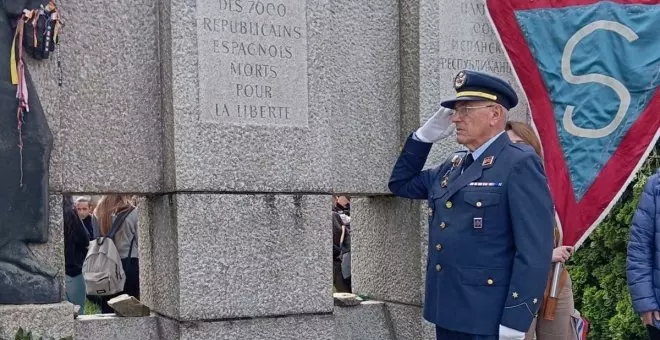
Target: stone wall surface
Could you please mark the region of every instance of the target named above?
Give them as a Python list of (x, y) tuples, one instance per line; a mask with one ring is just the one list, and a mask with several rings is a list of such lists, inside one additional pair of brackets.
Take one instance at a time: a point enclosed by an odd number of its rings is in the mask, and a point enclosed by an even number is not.
[(155, 316), (143, 317), (117, 317), (113, 315), (87, 316), (80, 316), (75, 321), (75, 340), (96, 340), (100, 339), (109, 340), (121, 340), (125, 339), (144, 340), (159, 340), (164, 339), (158, 335), (158, 321)]
[(378, 301), (366, 301), (357, 306), (347, 307), (340, 307), (336, 306), (334, 310), (335, 322), (335, 339), (348, 340), (395, 340), (393, 330), (387, 313), (385, 303)]
[(61, 36), (59, 48), (63, 86), (57, 84), (59, 72), (55, 54), (49, 60), (37, 61), (26, 58), (54, 137), (54, 148), (51, 158), (51, 190), (69, 192), (156, 192), (162, 190), (162, 116), (160, 110), (160, 80), (158, 46), (157, 2), (149, 0), (136, 0), (127, 4), (116, 2), (62, 0), (57, 2), (66, 24)]
[(174, 318), (178, 317), (180, 302), (179, 250), (175, 198), (171, 196), (150, 196), (140, 201), (138, 206), (140, 226), (138, 238), (140, 246), (140, 261), (141, 301), (159, 313)]
[(58, 304), (32, 305), (0, 305), (0, 339), (13, 339), (20, 327), (26, 332), (32, 332), (33, 337), (52, 337), (58, 339), (69, 337), (74, 335), (74, 327), (73, 320), (74, 306), (66, 301)]
[(43, 244), (30, 244), (29, 247), (36, 257), (37, 261), (47, 267), (57, 272), (57, 278), (60, 283), (62, 295), (62, 299), (65, 299), (65, 295), (64, 282), (65, 278), (64, 265), (63, 217), (62, 212), (62, 196), (51, 194), (49, 197), (49, 225), (48, 242)]
[(224, 340), (240, 340), (244, 339), (259, 340), (303, 340), (307, 339), (334, 340), (334, 317), (330, 315), (302, 315), (285, 317), (211, 322), (185, 322), (181, 324), (181, 340), (213, 339)]
[[(155, 311), (180, 320), (212, 320), (225, 318), (332, 312), (331, 267), (325, 264), (331, 257), (331, 249), (324, 240), (331, 240), (329, 204), (330, 196), (302, 195), (247, 195), (179, 194), (174, 196), (150, 198), (148, 202), (151, 217), (161, 216), (153, 230), (150, 260), (153, 286), (148, 300)], [(173, 218), (172, 210), (176, 212), (177, 227), (174, 231), (166, 218)]]
[[(169, 64), (163, 74), (169, 77), (164, 110), (168, 118), (165, 131), (168, 164), (166, 177), (169, 191), (286, 192), (329, 192), (331, 188), (331, 163), (326, 150), (331, 150), (329, 120), (318, 96), (322, 82), (318, 78), (318, 72), (304, 71), (323, 62), (316, 53), (321, 50), (320, 27), (325, 21), (307, 19), (318, 15), (323, 19), (325, 11), (323, 2), (312, 0), (304, 2), (288, 0), (280, 2), (286, 9), (284, 14), (259, 14), (244, 2), (242, 7), (223, 7), (219, 1), (169, 0), (161, 4), (161, 22), (171, 40), (167, 42), (163, 55)], [(256, 31), (264, 23), (268, 24), (266, 31)], [(258, 76), (255, 71), (258, 64), (262, 70)], [(287, 80), (296, 81), (289, 86), (285, 85)], [(247, 23), (259, 23), (256, 29)]]
[(351, 222), (352, 232), (351, 258), (353, 275), (352, 279), (353, 291), (360, 294), (367, 294), (373, 298), (380, 300), (401, 302), (409, 304), (422, 305), (420, 290), (421, 280), (419, 266), (420, 252), (419, 248), (420, 238), (416, 213), (418, 204), (412, 200), (383, 197), (369, 197), (352, 201), (352, 218)]
[(400, 118), (400, 105), (399, 10), (398, 1), (384, 1), (370, 2), (347, 0), (338, 0), (329, 2), (329, 24), (321, 37), (326, 41), (323, 51), (327, 66), (312, 71), (327, 82), (327, 87), (322, 89), (321, 95), (330, 99), (326, 112), (330, 119), (332, 146), (330, 151), (333, 156), (332, 168), (334, 177), (333, 191), (366, 194), (386, 194), (390, 168), (398, 153), (398, 141)]

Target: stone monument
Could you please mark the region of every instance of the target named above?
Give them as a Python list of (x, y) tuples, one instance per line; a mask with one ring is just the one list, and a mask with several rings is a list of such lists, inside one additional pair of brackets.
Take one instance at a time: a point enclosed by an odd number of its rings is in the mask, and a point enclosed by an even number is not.
[[(37, 258), (63, 271), (61, 219), (56, 213), (61, 194), (131, 193), (146, 196), (139, 202), (141, 301), (153, 311), (150, 317), (124, 318), (105, 316), (72, 318), (70, 304), (0, 306), (0, 327), (6, 336), (19, 326), (42, 335), (117, 339), (137, 336), (147, 339), (332, 339), (336, 337), (367, 339), (423, 339), (432, 335), (421, 319), (427, 226), (422, 203), (388, 197), (387, 181), (402, 142), (451, 92), (450, 81), (460, 68), (467, 67), (506, 74), (510, 71), (484, 15), (481, 0), (393, 0), (370, 2), (347, 0), (138, 0), (129, 3), (62, 0), (60, 7), (67, 23), (60, 45), (63, 86), (57, 85), (57, 62), (28, 62), (54, 140), (48, 181), (51, 235), (46, 244), (34, 248)], [(334, 307), (332, 295), (331, 194), (346, 193), (364, 197), (353, 204), (353, 290), (381, 301), (350, 307)], [(431, 162), (440, 161), (456, 144), (435, 146)], [(35, 316), (49, 315), (48, 323), (27, 322)]]

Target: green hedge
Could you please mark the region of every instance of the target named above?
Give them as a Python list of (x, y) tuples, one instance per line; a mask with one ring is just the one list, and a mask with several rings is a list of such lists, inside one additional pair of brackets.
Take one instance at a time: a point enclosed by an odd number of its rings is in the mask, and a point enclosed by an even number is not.
[(574, 283), (575, 306), (590, 322), (589, 339), (610, 340), (638, 340), (647, 339), (639, 318), (633, 311), (626, 281), (625, 265), (627, 244), (632, 217), (637, 206), (641, 192), (649, 177), (660, 165), (658, 144), (640, 171), (635, 180), (631, 183), (610, 213), (578, 250), (568, 264), (568, 268)]

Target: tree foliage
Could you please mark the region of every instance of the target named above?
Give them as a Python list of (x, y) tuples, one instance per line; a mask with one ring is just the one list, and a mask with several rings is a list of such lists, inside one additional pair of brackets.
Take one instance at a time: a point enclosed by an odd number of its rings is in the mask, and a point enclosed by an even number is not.
[(578, 250), (568, 266), (574, 285), (575, 306), (590, 323), (589, 339), (610, 340), (641, 340), (647, 338), (645, 330), (642, 326), (639, 316), (634, 313), (626, 281), (625, 264), (630, 224), (644, 186), (647, 182), (648, 177), (660, 167), (659, 145), (657, 143), (655, 149), (619, 200), (607, 216)]

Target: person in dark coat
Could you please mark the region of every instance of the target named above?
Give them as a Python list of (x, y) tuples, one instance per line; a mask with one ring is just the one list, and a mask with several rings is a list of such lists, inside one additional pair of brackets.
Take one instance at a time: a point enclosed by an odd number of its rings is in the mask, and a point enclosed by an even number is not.
[(65, 259), (66, 287), (67, 300), (76, 305), (80, 306), (79, 314), (83, 315), (86, 296), (85, 282), (82, 273), (82, 269), (89, 244), (89, 235), (82, 222), (74, 209), (71, 196), (64, 196), (63, 201), (64, 239)]
[(346, 251), (346, 224), (342, 218), (342, 215), (350, 214), (348, 205), (344, 196), (336, 196), (334, 199), (332, 211), (333, 239), (333, 281), (335, 289), (338, 292), (350, 293), (352, 289), (350, 277), (347, 278), (342, 267)]

